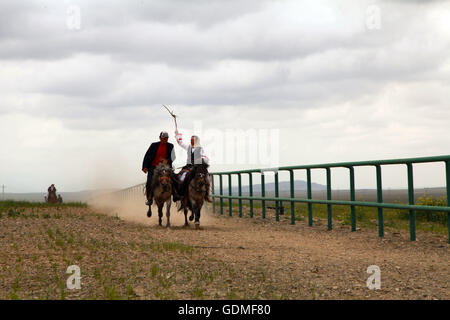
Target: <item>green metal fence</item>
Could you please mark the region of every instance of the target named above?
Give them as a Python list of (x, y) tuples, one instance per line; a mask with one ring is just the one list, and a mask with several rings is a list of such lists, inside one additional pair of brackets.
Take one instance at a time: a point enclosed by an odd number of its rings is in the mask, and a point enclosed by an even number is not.
[[(448, 216), (449, 244), (450, 242), (450, 155), (444, 156), (400, 159), (371, 161), (349, 162), (296, 166), (223, 172), (212, 172), (212, 185), (213, 211), (216, 212), (216, 199), (219, 199), (220, 214), (223, 214), (224, 208), (223, 203), (224, 199), (228, 199), (228, 205), (229, 215), (232, 216), (232, 199), (238, 200), (239, 206), (239, 216), (242, 217), (242, 200), (249, 200), (250, 217), (254, 217), (254, 200), (262, 202), (262, 218), (266, 218), (266, 201), (275, 201), (276, 220), (279, 221), (279, 203), (284, 202), (290, 203), (291, 213), (291, 224), (295, 224), (295, 202), (308, 203), (308, 225), (312, 227), (313, 219), (312, 204), (327, 204), (328, 230), (332, 230), (332, 205), (343, 205), (350, 206), (351, 222), (351, 231), (356, 231), (356, 206), (373, 207), (378, 208), (378, 233), (381, 238), (384, 234), (383, 209), (385, 208), (409, 210), (410, 226), (410, 238), (413, 242), (416, 238), (415, 210), (447, 212)], [(413, 172), (414, 164), (423, 163), (434, 163), (437, 162), (445, 163), (447, 206), (443, 207), (414, 205), (414, 185)], [(382, 166), (389, 165), (406, 165), (409, 203), (405, 204), (384, 203), (382, 195)], [(376, 168), (377, 202), (355, 201), (355, 172), (354, 167), (371, 166)], [(350, 201), (332, 200), (331, 176), (332, 168), (348, 168), (350, 183)], [(317, 169), (326, 169), (327, 200), (312, 199), (311, 176), (311, 171)], [(294, 170), (306, 170), (307, 182), (307, 198), (295, 198), (294, 175)], [(279, 171), (288, 171), (290, 178), (290, 198), (279, 197)], [(265, 172), (273, 172), (275, 176), (275, 197), (267, 197), (265, 187)], [(254, 196), (253, 189), (253, 174), (260, 174), (261, 184), (261, 196)], [(245, 173), (249, 178), (249, 196), (242, 196), (242, 177)], [(238, 195), (232, 195), (232, 175), (238, 175)], [(228, 195), (224, 195), (223, 184), (223, 176), (228, 176)], [(217, 175), (219, 178), (219, 194), (215, 193), (214, 183)]]

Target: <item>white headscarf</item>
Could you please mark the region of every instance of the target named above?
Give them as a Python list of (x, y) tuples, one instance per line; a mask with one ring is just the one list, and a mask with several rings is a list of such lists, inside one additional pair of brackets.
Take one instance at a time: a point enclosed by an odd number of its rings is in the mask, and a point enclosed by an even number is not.
[(194, 138), (194, 144), (193, 148), (201, 147), (200, 140), (200, 138), (198, 136), (194, 135), (191, 137)]

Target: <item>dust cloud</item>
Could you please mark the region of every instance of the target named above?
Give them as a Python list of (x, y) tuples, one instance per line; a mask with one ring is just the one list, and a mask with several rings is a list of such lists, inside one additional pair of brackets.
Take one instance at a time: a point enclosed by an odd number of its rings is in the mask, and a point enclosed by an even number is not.
[[(145, 196), (133, 194), (130, 198), (122, 198), (117, 194), (105, 194), (92, 197), (88, 204), (92, 207), (106, 214), (118, 217), (122, 220), (137, 223), (148, 225), (158, 225), (158, 209), (156, 205), (152, 205), (152, 214), (151, 218), (147, 218), (147, 213), (148, 207), (145, 203)], [(184, 225), (184, 214), (182, 211), (178, 211), (176, 203), (172, 202), (170, 212), (170, 220), (171, 226), (179, 227)], [(200, 224), (203, 227), (213, 224), (213, 218), (210, 212), (210, 205), (205, 204), (201, 211)], [(163, 206), (163, 218), (162, 223), (164, 227), (166, 224), (166, 205)], [(187, 216), (190, 217), (190, 211)], [(189, 221), (190, 225), (194, 223)]]

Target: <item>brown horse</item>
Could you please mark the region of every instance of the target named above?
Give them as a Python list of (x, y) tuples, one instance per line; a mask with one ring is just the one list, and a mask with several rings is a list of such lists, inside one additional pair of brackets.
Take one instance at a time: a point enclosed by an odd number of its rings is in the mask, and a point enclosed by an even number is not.
[(185, 220), (185, 226), (189, 225), (188, 224), (187, 217), (188, 208), (191, 212), (189, 219), (191, 221), (195, 219), (195, 228), (199, 230), (200, 224), (200, 214), (202, 207), (204, 203), (204, 199), (207, 192), (208, 184), (208, 170), (207, 172), (208, 164), (199, 164), (193, 166), (191, 170), (183, 184), (181, 188), (183, 194), (179, 211), (184, 210)]
[[(158, 208), (159, 223), (160, 227), (162, 225), (163, 207), (166, 202), (166, 214), (167, 222), (166, 227), (170, 227), (170, 213), (172, 190), (172, 183), (173, 169), (169, 165), (161, 163), (154, 170), (152, 182), (153, 197)], [(147, 216), (151, 218), (151, 206), (149, 205)]]
[(52, 203), (53, 204), (58, 202), (58, 200), (56, 194), (56, 190), (54, 191), (49, 191), (48, 198), (47, 196), (47, 201), (48, 203)]

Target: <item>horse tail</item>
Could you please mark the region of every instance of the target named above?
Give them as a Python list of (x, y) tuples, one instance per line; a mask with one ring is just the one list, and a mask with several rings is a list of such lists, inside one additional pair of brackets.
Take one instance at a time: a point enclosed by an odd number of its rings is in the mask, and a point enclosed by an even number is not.
[[(191, 204), (189, 200), (186, 201), (186, 203), (185, 205), (183, 199), (178, 202), (180, 203), (177, 203), (177, 210), (178, 212), (183, 210), (186, 209), (192, 210), (192, 208)], [(188, 194), (186, 194), (182, 197), (189, 197)]]

